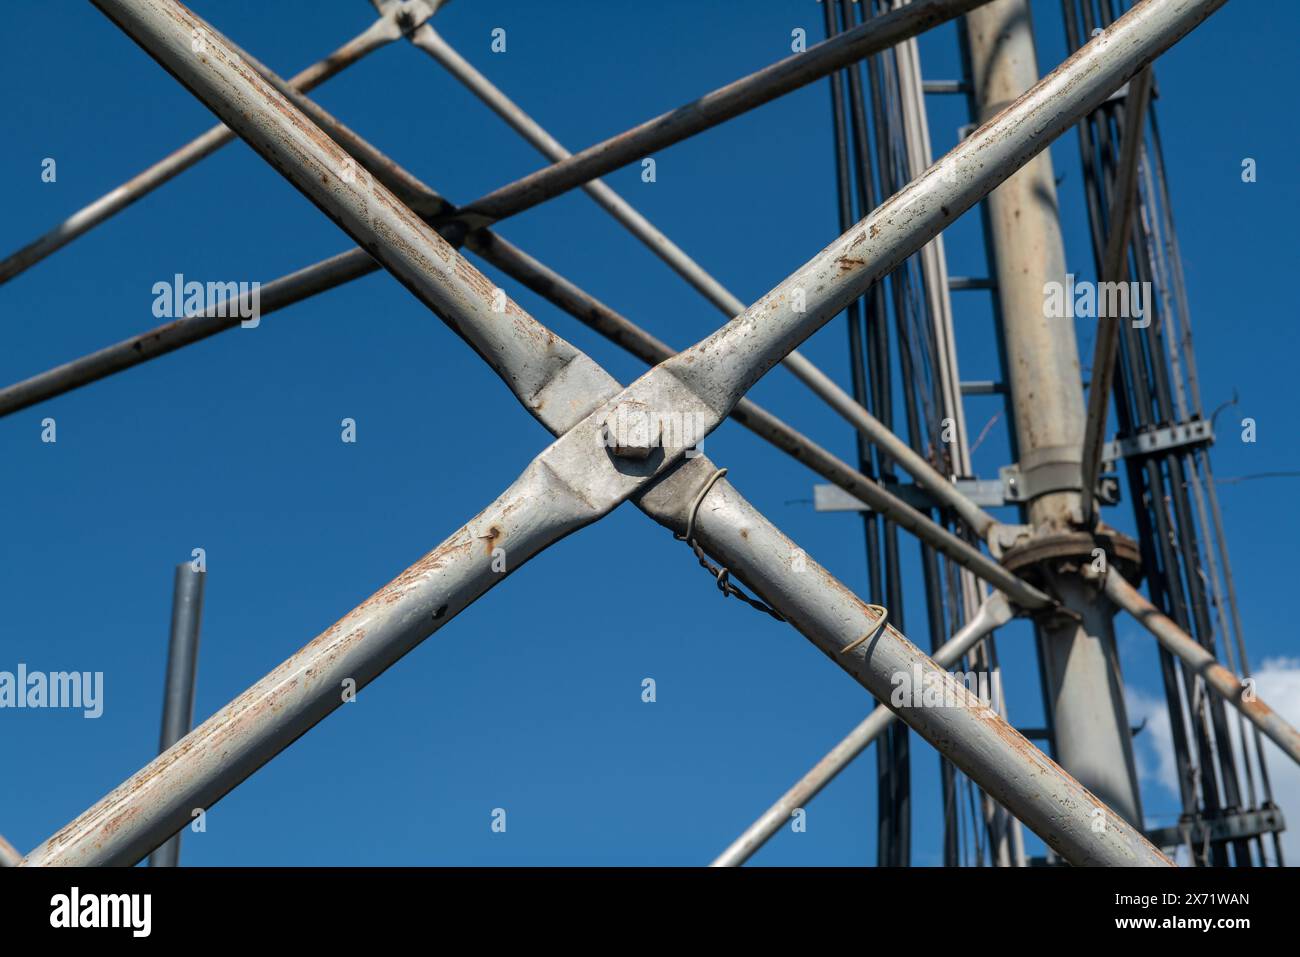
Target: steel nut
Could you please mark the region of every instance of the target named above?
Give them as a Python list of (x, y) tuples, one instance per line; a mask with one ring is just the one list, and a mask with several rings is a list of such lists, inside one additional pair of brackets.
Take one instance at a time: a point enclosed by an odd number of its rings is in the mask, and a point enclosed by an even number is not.
[(636, 401), (626, 401), (619, 404), (603, 422), (604, 441), (611, 454), (617, 457), (644, 461), (660, 441), (660, 424), (658, 416), (646, 404)]

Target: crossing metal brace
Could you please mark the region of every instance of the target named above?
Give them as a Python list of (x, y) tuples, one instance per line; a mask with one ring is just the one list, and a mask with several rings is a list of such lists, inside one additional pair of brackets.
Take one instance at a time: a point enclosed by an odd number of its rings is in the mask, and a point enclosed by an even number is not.
[[(951, 509), (983, 540), (997, 521), (955, 487), (953, 483), (796, 349), (786, 355), (781, 364), (870, 441), (876, 444), (924, 487), (942, 507)], [(729, 319), (743, 312), (746, 305), (604, 182), (596, 178), (580, 187), (615, 219)], [(408, 34), (409, 41), (436, 61), (548, 159), (561, 164), (573, 155), (539, 124), (467, 61), (427, 23)], [(370, 0), (381, 13), (389, 11), (398, 0)]]
[[(681, 141), (822, 78), (848, 64), (881, 51), (970, 10), (988, 0), (918, 0), (902, 10), (876, 18), (861, 27), (735, 81), (692, 102), (591, 147), (568, 161), (510, 184), (479, 200), (490, 204), (490, 221), (500, 220), (584, 184), (649, 153)], [(0, 263), (1, 284), (216, 150), (232, 137), (219, 126), (82, 210), (54, 230)], [(421, 0), (411, 0), (386, 8), (386, 14), (355, 39), (293, 78), (303, 93), (422, 23)], [(334, 286), (377, 269), (366, 257), (351, 257), (342, 262), (326, 261), (292, 276), (303, 289), (283, 289), (282, 293), (302, 292), (329, 278)], [(488, 225), (489, 219), (479, 213), (476, 225)], [(426, 0), (435, 11), (444, 0)]]
[[(919, 510), (748, 399), (743, 399), (730, 414), (736, 421), (837, 485), (888, 520), (913, 533), (949, 559), (1005, 593), (1026, 609), (1050, 607), (1052, 599)], [(242, 313), (231, 299), (210, 306), (204, 313), (175, 320), (0, 391), (0, 417), (238, 325)], [(440, 235), (463, 238), (464, 246), (617, 344), (653, 366), (676, 352), (486, 227), (464, 235), (453, 220), (439, 227)], [(456, 207), (227, 39), (227, 44), (406, 205), (427, 221), (453, 216)], [(369, 256), (355, 257), (344, 255), (268, 283), (261, 291), (261, 315), (266, 314), (379, 267)], [(930, 466), (876, 420), (871, 421), (926, 469)], [(845, 401), (867, 417), (866, 412), (845, 394)], [(951, 488), (937, 472), (932, 472), (937, 483)]]
[[(598, 519), (629, 497), (666, 525), (683, 524), (689, 496), (715, 468), (702, 456), (685, 458), (690, 446), (669, 429), (643, 459), (615, 456), (605, 447), (605, 426), (620, 408), (636, 407), (669, 416), (690, 416), (703, 434), (716, 427), (757, 379), (876, 279), (909, 255), (1221, 4), (1224, 0), (1149, 0), (1122, 18), (932, 168), (717, 332), (622, 389), (582, 353), (544, 329), (513, 303), (495, 312), (491, 284), (371, 175), (341, 176), (349, 157), (218, 38), (196, 56), (189, 37), (203, 23), (172, 0), (94, 0), (104, 11), (484, 356), (531, 412), (560, 435), (497, 500), (444, 543), (27, 857), (26, 863), (131, 863), (183, 825), (192, 806), (207, 807), (340, 704), (343, 678), (364, 685), (505, 576), (493, 570), (492, 551), (508, 547), (511, 571), (560, 538)], [(900, 708), (899, 715), (1067, 859), (1075, 863), (1170, 864), (1142, 835), (1102, 805), (891, 627), (847, 656), (835, 653), (877, 624), (859, 600), (814, 563), (795, 574), (790, 543), (725, 482), (718, 482), (698, 516), (697, 539), (875, 696), (888, 697), (891, 674), (917, 667), (962, 703), (956, 708)], [(798, 289), (807, 311), (790, 309)]]

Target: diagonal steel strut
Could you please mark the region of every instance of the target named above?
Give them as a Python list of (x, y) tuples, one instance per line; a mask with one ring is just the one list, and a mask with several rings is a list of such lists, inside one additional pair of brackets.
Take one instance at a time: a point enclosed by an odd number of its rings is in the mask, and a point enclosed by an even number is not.
[(501, 188), (466, 209), (467, 221), (472, 228), (488, 225), (508, 215), (514, 215), (616, 169), (777, 98), (873, 54), (878, 53), (982, 5), (988, 0), (915, 0), (909, 4), (870, 19), (856, 27), (652, 119)]
[(1119, 607), (1133, 615), (1157, 640), (1159, 644), (1186, 664), (1190, 673), (1201, 679), (1216, 694), (1237, 710), (1296, 763), (1300, 765), (1300, 732), (1254, 694), (1251, 686), (1218, 662), (1215, 656), (1159, 610), (1112, 568), (1096, 574), (1089, 565), (1084, 571), (1084, 577), (1099, 581), (1106, 595)]
[[(734, 83), (668, 116), (690, 111), (702, 130), (772, 99), (829, 71), (850, 52), (859, 58), (886, 47), (895, 31), (919, 31), (931, 23), (928, 6), (952, 10), (934, 13), (938, 23), (986, 0), (928, 0), (911, 5), (905, 15), (888, 15)], [(180, 319), (0, 391), (0, 416), (80, 383), (104, 376), (233, 326), (221, 321), (227, 309), (197, 322)], [(869, 439), (880, 446), (944, 506), (952, 509), (983, 539), (996, 527), (996, 521), (796, 350), (782, 360), (791, 372)], [(385, 43), (404, 29), (416, 44), (436, 57), (552, 159), (569, 159), (570, 154), (444, 43), (425, 22), (433, 12), (429, 0), (376, 0)], [(601, 181), (594, 180), (583, 187), (730, 318), (742, 312), (745, 306)], [(270, 283), (263, 291), (263, 314), (372, 271), (378, 266), (358, 251), (350, 257), (345, 254)], [(286, 84), (243, 51), (231, 46), (287, 97), (329, 130), (294, 91), (305, 89), (296, 79)], [(878, 492), (874, 497), (885, 517), (904, 516), (904, 528), (929, 531), (926, 518), (896, 499), (885, 503)], [(984, 577), (994, 576), (1021, 601), (1037, 607), (1045, 598), (984, 562)], [(419, 196), (385, 181), (412, 209), (445, 220), (455, 214), (446, 204), (416, 205)], [(671, 128), (673, 143), (691, 133), (680, 127), (653, 121), (637, 129), (659, 135)], [(941, 544), (931, 542), (948, 553), (964, 550), (954, 535)], [(976, 549), (965, 549), (964, 563), (981, 563)], [(837, 461), (834, 473), (858, 473)], [(226, 128), (218, 127), (211, 135), (232, 136)], [(332, 133), (335, 139), (356, 155), (351, 146)], [(826, 460), (823, 449), (811, 457)], [(819, 469), (836, 484), (845, 484)]]
[[(739, 866), (753, 856), (790, 818), (793, 811), (803, 807), (860, 754), (891, 724), (896, 717), (889, 707), (882, 704), (877, 707), (792, 787), (772, 805), (713, 861), (711, 866)], [(975, 614), (961, 629), (931, 655), (935, 663), (945, 668), (956, 664), (994, 630), (1012, 619), (1013, 612), (1003, 595), (994, 594), (984, 599)]]
[[(738, 422), (867, 504), (883, 517), (920, 537), (947, 557), (1003, 591), (1025, 608), (1040, 608), (1052, 605), (1052, 599), (968, 543), (768, 412), (746, 398), (730, 413)], [(241, 315), (231, 299), (209, 308), (204, 314), (173, 321), (0, 391), (0, 416), (237, 325)], [(676, 352), (485, 227), (463, 237), (466, 247), (653, 366)], [(454, 213), (454, 206), (223, 36), (228, 45), (402, 201), (426, 220)], [(311, 294), (351, 273), (342, 256), (326, 262), (318, 280), (312, 267), (268, 284), (262, 291), (261, 311), (263, 315), (289, 304), (300, 294)], [(890, 432), (892, 443), (907, 448), (908, 455), (925, 462)], [(848, 404), (867, 413), (832, 384)], [(368, 256), (364, 259), (370, 269), (379, 267)], [(937, 472), (938, 483), (953, 488)]]
[[(1138, 168), (1145, 137), (1147, 110), (1153, 83), (1153, 72), (1148, 68), (1140, 72), (1129, 85), (1123, 112), (1123, 135), (1108, 221), (1108, 234), (1104, 251), (1100, 280), (1106, 283), (1118, 282), (1125, 276), (1135, 211), (1138, 204)], [(1100, 323), (1095, 341), (1081, 462), (1082, 478), (1081, 509), (1084, 526), (1093, 529), (1096, 519), (1095, 490), (1100, 474), (1110, 398), (1119, 344), (1119, 324), (1124, 318), (1113, 316)]]
[[(950, 508), (983, 539), (992, 533), (996, 519), (957, 489), (955, 485), (796, 349), (785, 356), (782, 364), (834, 410), (911, 474), (941, 507)], [(746, 305), (601, 179), (594, 179), (580, 186), (603, 209), (730, 319), (744, 311)], [(460, 55), (427, 22), (407, 35), (411, 43), (434, 59), (552, 162), (563, 162), (573, 156), (556, 139)], [(371, 0), (382, 13), (391, 8), (397, 0)]]
[[(670, 400), (665, 405), (671, 407), (675, 402), (689, 411), (698, 411), (704, 414), (712, 413), (720, 419), (720, 413), (709, 405), (709, 400), (717, 397), (719, 393), (701, 394), (698, 388), (700, 380), (691, 381), (680, 374), (680, 370), (671, 368), (675, 362), (669, 362), (659, 367), (630, 387), (612, 401), (606, 401), (596, 412), (586, 416), (540, 456), (515, 486), (482, 516), (464, 530), (443, 548), (434, 553), (419, 566), (397, 580), (376, 598), (357, 611), (350, 619), (368, 614), (375, 615), (376, 630), (396, 628), (396, 631), (385, 630), (383, 639), (377, 638), (370, 640), (367, 648), (377, 645), (388, 646), (379, 650), (389, 652), (398, 650), (393, 660), (406, 650), (399, 647), (404, 639), (417, 641), (421, 638), (420, 631), (429, 632), (435, 627), (420, 621), (418, 612), (413, 619), (410, 612), (419, 611), (410, 607), (410, 602), (418, 599), (414, 593), (421, 591), (419, 585), (429, 583), (425, 580), (428, 575), (446, 571), (448, 577), (461, 577), (469, 592), (490, 587), (490, 583), (484, 583), (481, 577), (470, 570), (465, 569), (463, 555), (466, 549), (476, 544), (475, 536), (466, 534), (473, 530), (482, 530), (490, 543), (503, 535), (503, 529), (494, 523), (484, 528), (483, 523), (490, 519), (499, 519), (502, 524), (517, 533), (508, 539), (513, 542), (517, 539), (520, 544), (519, 552), (525, 560), (542, 547), (549, 536), (559, 537), (588, 520), (593, 513), (612, 508), (617, 501), (648, 484), (646, 480), (651, 476), (665, 474), (686, 452), (684, 445), (669, 443), (664, 449), (658, 449), (646, 462), (631, 466), (625, 462), (615, 464), (607, 458), (595, 458), (594, 453), (599, 450), (595, 443), (599, 438), (599, 427), (605, 413), (620, 399), (639, 398), (653, 406), (656, 400)], [(410, 232), (418, 223), (414, 216), (399, 206), (386, 191), (369, 182), (361, 184), (355, 189), (342, 190), (329, 179), (328, 164), (343, 157), (342, 152), (331, 143), (320, 142), (319, 131), (309, 129), (304, 118), (295, 116), (287, 103), (274, 96), (269, 89), (231, 57), (228, 50), (218, 50), (221, 55), (220, 65), (228, 69), (221, 74), (221, 79), (232, 86), (223, 91), (231, 97), (224, 105), (230, 110), (235, 111), (240, 107), (248, 109), (249, 113), (240, 117), (245, 121), (245, 127), (239, 131), (268, 155), (276, 155), (292, 178), (297, 173), (303, 178), (295, 180), (309, 195), (316, 186), (315, 176), (324, 174), (323, 185), (318, 195), (312, 195), (316, 200), (337, 215), (342, 211), (339, 206), (332, 207), (332, 200), (343, 206), (351, 200), (354, 205), (349, 209), (347, 227), (365, 241), (364, 237), (368, 232), (383, 233), (384, 244), (375, 243), (374, 248), (377, 255), (383, 255), (393, 261), (387, 263), (418, 295), (431, 292), (427, 287), (421, 288), (419, 275), (406, 272), (412, 262), (421, 262), (424, 266), (432, 268), (439, 281), (451, 283), (458, 276), (462, 281), (481, 280), (471, 269), (454, 268), (461, 265), (458, 261), (451, 270), (438, 271), (439, 264), (446, 266), (455, 256), (431, 231), (423, 240), (432, 242), (433, 256), (426, 251), (408, 249), (402, 245), (402, 240), (409, 239), (421, 240), (416, 227), (414, 236)], [(1036, 754), (1042, 762), (1041, 768), (1051, 785), (1053, 777), (1066, 777), (1066, 782), (1060, 782), (1068, 791), (1072, 785), (1074, 790), (1069, 792), (1070, 801), (1063, 805), (1060, 801), (1049, 801), (1047, 806), (1028, 807), (1023, 810), (1031, 822), (1051, 842), (1070, 844), (1078, 839), (1081, 844), (1073, 849), (1084, 852), (1077, 855), (1079, 860), (1099, 862), (1118, 859), (1115, 855), (1121, 851), (1126, 851), (1131, 857), (1135, 852), (1142, 853), (1149, 847), (1138, 835), (1136, 843), (1132, 842), (1134, 832), (1126, 832), (1120, 824), (1111, 829), (1108, 845), (1107, 852), (1097, 855), (1089, 852), (1097, 850), (1097, 839), (1090, 839), (1084, 834), (1074, 834), (1070, 823), (1075, 819), (1074, 811), (1081, 811), (1089, 804), (1095, 805), (1091, 798), (1079, 789), (1077, 783), (1070, 780), (1032, 748), (1028, 748), (1029, 754), (1022, 754), (1020, 749), (1028, 746), (998, 719), (991, 720), (986, 717), (971, 728), (969, 723), (974, 714), (963, 708), (954, 709), (954, 716), (945, 716), (936, 712), (928, 714), (908, 713), (904, 716), (920, 725), (921, 733), (932, 740), (942, 740), (945, 730), (952, 735), (961, 728), (983, 742), (983, 749), (978, 745), (973, 749), (975, 753), (964, 750), (957, 760), (959, 764), (978, 763), (986, 761), (990, 753), (1007, 757), (1014, 755), (1022, 759)], [(101, 0), (100, 6), (110, 11), (117, 18), (130, 26), (137, 37), (176, 74), (188, 83), (194, 84), (202, 91), (212, 93), (212, 89), (203, 83), (204, 70), (212, 67), (212, 61), (197, 69), (194, 63), (184, 60), (188, 55), (182, 43), (178, 42), (188, 36), (189, 29), (195, 21), (187, 17), (179, 6), (159, 0), (148, 2), (129, 2), (125, 0)], [(872, 646), (862, 647), (846, 666), (846, 670), (862, 669), (863, 674), (856, 675), (866, 684), (880, 686), (879, 667), (888, 664), (891, 658), (894, 664), (910, 663), (920, 659), (929, 669), (934, 669), (934, 665), (903, 639), (889, 630), (874, 639)], [(337, 665), (344, 656), (355, 654), (361, 657), (351, 662), (359, 666), (360, 677), (364, 680), (381, 670), (386, 664), (380, 662), (383, 656), (364, 656), (359, 648), (369, 636), (352, 632), (341, 636), (339, 627), (328, 632), (309, 648), (335, 640), (345, 644), (333, 646), (336, 653), (332, 663)], [(996, 774), (986, 773), (989, 769), (984, 767), (985, 774), (971, 774), (998, 797), (1020, 795), (1029, 797), (1031, 806), (1035, 799), (1041, 798), (1044, 792), (1041, 788), (1029, 788), (1025, 781), (999, 778)], [(686, 355), (688, 364), (691, 359), (702, 359), (706, 361), (719, 361), (719, 367), (729, 382), (744, 382), (746, 377), (754, 374), (754, 370), (728, 368), (724, 361), (715, 359), (718, 341), (717, 335), (675, 359), (680, 360)], [(314, 709), (328, 713), (336, 703), (330, 700), (330, 691), (335, 690), (325, 683), (323, 695), (318, 691), (316, 698), (305, 702), (297, 699), (287, 691), (279, 696), (287, 704), (297, 703), (290, 717), (300, 722), (305, 714)], [(760, 560), (750, 561), (749, 568), (741, 567), (741, 572), (767, 595), (769, 589), (764, 586), (770, 584), (772, 592), (790, 591), (788, 584), (780, 581), (764, 582), (761, 576), (771, 567)], [(534, 508), (516, 505), (521, 499), (520, 492), (524, 490), (548, 495), (556, 499), (553, 508), (548, 508), (544, 516), (537, 516)], [(259, 743), (263, 750), (259, 755), (256, 742), (241, 749), (237, 760), (244, 762), (245, 766), (251, 761), (253, 768), (271, 756), (279, 747), (266, 751), (270, 744), (265, 738)], [(294, 129), (281, 131), (289, 142), (283, 144), (289, 152), (276, 153), (274, 138), (268, 134), (277, 114), (281, 117), (294, 117)], [(701, 459), (693, 459), (680, 468), (672, 468), (672, 474), (643, 497), (643, 502), (652, 492), (658, 492), (676, 479), (687, 473), (690, 466), (700, 463)], [(552, 369), (552, 381), (543, 383), (543, 389), (558, 383), (572, 385), (573, 380), (566, 380), (565, 375), (567, 369), (578, 361), (576, 357), (558, 369)], [(760, 367), (773, 360), (771, 354), (777, 347), (765, 341), (763, 351), (752, 357), (754, 365)], [(837, 251), (834, 245), (831, 250), (814, 260), (805, 270), (815, 272), (826, 267), (828, 255)], [(167, 754), (158, 760), (165, 764), (168, 757), (187, 750), (186, 744), (211, 724), (210, 722)], [(137, 783), (135, 788), (126, 788), (128, 799), (150, 789), (150, 781), (158, 781), (156, 777)], [(491, 331), (478, 330), (486, 341), (508, 343), (508, 336), (503, 340), (499, 334)], [(452, 602), (431, 609), (434, 619), (439, 620), (452, 609)], [(76, 824), (59, 836), (65, 843), (72, 840), (76, 829)], [(869, 274), (867, 270), (850, 271), (850, 281), (862, 281), (863, 275)], [(561, 403), (558, 415), (565, 416), (572, 414), (573, 410), (569, 404)], [(395, 612), (392, 608), (377, 610), (376, 605), (387, 604), (390, 599), (393, 604), (403, 606)], [(733, 528), (723, 529), (744, 539), (746, 528)], [(512, 381), (512, 386), (521, 397), (528, 395), (527, 389)], [(524, 313), (516, 308), (506, 310), (515, 319), (525, 318)], [(455, 598), (456, 610), (468, 603), (460, 593)], [(322, 674), (313, 671), (307, 674), (306, 681), (318, 681)], [(813, 614), (827, 604), (824, 599), (811, 605)], [(544, 343), (547, 347), (568, 345), (552, 338)], [(255, 712), (258, 701), (249, 699), (245, 695), (246, 706)], [(1135, 43), (1139, 50), (1138, 55), (1154, 55), (1150, 47), (1141, 51), (1141, 43)], [(1060, 817), (1062, 807), (1069, 807), (1064, 828)], [(568, 388), (556, 388), (556, 398), (572, 390)], [(259, 101), (264, 108), (269, 100), (275, 110), (258, 109)], [(289, 673), (300, 677), (302, 673), (294, 673), (290, 661), (281, 670), (289, 667)], [(133, 815), (127, 813), (125, 829), (130, 829), (133, 825), (129, 823)], [(529, 406), (540, 411), (547, 404), (543, 402)], [(447, 321), (456, 322), (456, 317), (450, 313), (443, 316)], [(525, 503), (536, 500), (526, 493), (521, 500)], [(257, 714), (244, 711), (243, 718), (257, 718)], [(167, 789), (154, 786), (154, 797), (159, 798), (158, 792)], [(823, 644), (829, 644), (828, 651), (838, 643), (833, 639)], [(1071, 833), (1066, 836), (1062, 836), (1058, 829), (1063, 829)], [(253, 93), (253, 100), (239, 94)], [(748, 314), (732, 324), (745, 322)], [(1168, 863), (1158, 856), (1150, 860)], [(1088, 96), (1087, 83), (1080, 84)], [(360, 210), (354, 203), (358, 200), (362, 200)], [(285, 718), (284, 710), (291, 710), (286, 708), (279, 713), (279, 717)], [(1186, 30), (1194, 25), (1194, 21), (1186, 24)], [(847, 643), (847, 638), (838, 642), (840, 646)], [(268, 123), (272, 124), (259, 129), (259, 124)], [(234, 122), (234, 111), (227, 118)], [(708, 511), (717, 511), (719, 506), (715, 505)], [(235, 741), (227, 741), (228, 745), (233, 748)], [(732, 396), (730, 402), (734, 402), (740, 396)], [(207, 76), (208, 83), (213, 83), (213, 77)], [(376, 232), (376, 220), (381, 228)], [(430, 295), (430, 299), (437, 299), (437, 295)], [(538, 485), (536, 489), (528, 489), (532, 485)], [(1020, 742), (1015, 747), (1011, 747), (1013, 742)], [(356, 219), (359, 210), (362, 218)], [(1066, 124), (1072, 121), (1071, 117), (1066, 120)], [(434, 584), (444, 586), (446, 582)], [(430, 597), (422, 594), (421, 599)], [(675, 500), (682, 500), (680, 494)], [(532, 397), (537, 398), (540, 392)]]
[[(572, 164), (560, 172), (562, 178), (545, 182), (545, 195), (536, 197), (531, 185), (538, 174), (505, 186), (496, 193), (527, 194), (527, 205), (510, 212), (498, 195), (493, 218), (500, 219), (567, 191), (631, 161), (638, 153), (666, 147), (826, 76), (833, 71), (962, 14), (988, 0), (918, 0), (903, 12), (880, 17), (828, 43), (818, 44), (802, 54), (782, 60), (584, 152), (587, 156), (576, 181)], [(110, 193), (91, 204), (54, 230), (0, 263), (0, 284), (208, 155), (229, 139), (229, 131), (215, 128)], [(313, 86), (427, 19), (427, 15), (442, 5), (442, 0), (405, 0), (388, 8), (388, 13), (355, 39), (299, 75)], [(364, 256), (347, 262), (350, 270), (372, 265)], [(634, 155), (623, 160), (621, 151), (605, 149), (617, 142), (623, 151), (631, 147)], [(345, 282), (372, 270), (365, 268), (338, 281)]]
[[(235, 134), (223, 125), (218, 125), (78, 211), (57, 226), (0, 262), (0, 284), (7, 282), (159, 187), (235, 139)], [(302, 93), (313, 89), (381, 47), (400, 38), (404, 29), (410, 29), (423, 20), (411, 20), (403, 4), (398, 4), (357, 36), (326, 57), (296, 74), (289, 82)], [(423, 14), (426, 19), (434, 11), (430, 9)]]

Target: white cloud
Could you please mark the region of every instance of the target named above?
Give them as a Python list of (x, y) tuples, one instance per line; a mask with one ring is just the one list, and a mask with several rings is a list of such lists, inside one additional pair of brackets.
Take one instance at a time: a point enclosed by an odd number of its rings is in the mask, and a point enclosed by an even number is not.
[[(1137, 724), (1146, 721), (1145, 728), (1136, 740), (1136, 755), (1140, 782), (1161, 789), (1177, 803), (1179, 794), (1170, 723), (1163, 696), (1152, 694), (1130, 686), (1125, 692), (1130, 720)], [(1288, 828), (1281, 836), (1284, 856), (1289, 865), (1300, 865), (1300, 767), (1267, 738), (1263, 738), (1265, 755), (1275, 802), (1284, 814)], [(1257, 696), (1293, 726), (1300, 727), (1300, 658), (1270, 658), (1255, 670)], [(1230, 708), (1228, 725), (1236, 754), (1242, 755), (1238, 720)], [(1257, 795), (1261, 786), (1256, 767), (1255, 774)]]

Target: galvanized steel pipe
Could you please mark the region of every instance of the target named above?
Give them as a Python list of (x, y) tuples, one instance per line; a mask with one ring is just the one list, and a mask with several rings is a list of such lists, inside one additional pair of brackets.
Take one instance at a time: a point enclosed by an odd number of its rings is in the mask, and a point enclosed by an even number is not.
[(1141, 69), (1221, 6), (1227, 0), (1146, 0), (1130, 10), (917, 178), (735, 319), (691, 349), (664, 364), (709, 407), (724, 412), (783, 357), (856, 298), (1034, 156)]
[[(1107, 221), (1110, 231), (1106, 240), (1100, 279), (1105, 282), (1123, 281), (1132, 232), (1133, 215), (1138, 204), (1138, 167), (1144, 141), (1147, 109), (1153, 84), (1153, 72), (1147, 67), (1132, 80), (1124, 102), (1123, 133), (1111, 207)], [(1119, 340), (1119, 324), (1128, 317), (1112, 316), (1100, 320), (1095, 342), (1082, 451), (1081, 511), (1084, 527), (1093, 528), (1096, 516), (1095, 491), (1102, 465), (1102, 455)]]
[[(1172, 862), (1135, 829), (1018, 733), (1006, 721), (889, 624), (876, 635), (876, 613), (776, 529), (724, 479), (715, 484), (697, 512), (696, 536), (704, 549), (725, 563), (732, 573), (780, 611), (792, 625), (881, 702), (889, 701), (899, 676), (920, 673), (923, 686), (933, 688), (946, 706), (899, 708), (897, 715), (1073, 865), (1172, 866)], [(639, 506), (675, 532), (683, 533), (694, 496), (713, 467), (701, 457), (690, 460), (634, 498)], [(867, 634), (873, 637), (846, 654), (844, 650)]]
[(24, 858), (24, 866), (131, 866), (186, 824), (194, 809), (207, 809), (256, 770), (367, 685), (372, 680), (541, 549), (602, 514), (573, 492), (539, 456), (507, 491), (457, 532), (41, 845)]
[[(957, 489), (955, 485), (863, 407), (803, 355), (794, 350), (781, 363), (834, 410), (890, 456), (932, 495), (939, 506), (951, 509), (983, 539), (997, 521)], [(745, 304), (600, 179), (585, 182), (581, 187), (616, 220), (730, 319), (745, 311)], [(550, 160), (559, 163), (573, 155), (532, 118), (469, 63), (427, 23), (410, 35), (411, 43), (425, 51)]]
[(1190, 672), (1203, 680), (1209, 688), (1235, 708), (1294, 761), (1300, 764), (1300, 733), (1254, 694), (1252, 684), (1240, 678), (1218, 662), (1214, 655), (1162, 613), (1120, 575), (1112, 569), (1099, 576), (1089, 570), (1084, 574), (1092, 579), (1103, 578), (1103, 591), (1117, 606), (1133, 615), (1157, 640), (1164, 648), (1184, 662)]
[[(172, 615), (164, 694), (164, 703), (159, 753), (164, 753), (192, 729), (198, 652), (204, 587), (206, 572), (195, 569), (191, 563), (185, 562), (176, 567), (174, 578)], [(177, 833), (156, 849), (150, 857), (150, 867), (176, 867), (179, 863), (181, 833)]]
[[(741, 866), (787, 823), (796, 810), (802, 808), (874, 741), (895, 719), (894, 711), (882, 704), (873, 711), (771, 806), (710, 864), (714, 867)], [(931, 654), (934, 663), (945, 668), (952, 666), (996, 628), (1010, 620), (1013, 614), (1003, 595), (995, 594), (985, 599), (973, 617), (948, 641)]]
[(473, 229), (523, 211), (587, 182), (789, 93), (866, 57), (874, 55), (971, 10), (987, 0), (920, 0), (868, 20), (864, 24), (737, 80), (706, 95), (590, 147), (573, 156), (504, 187), (466, 208), (467, 219)]
[[(0, 262), (0, 284), (8, 281), (159, 187), (235, 139), (231, 129), (219, 124), (80, 210), (51, 230)], [(381, 47), (400, 38), (402, 34), (394, 13), (382, 16), (363, 32), (325, 58), (304, 69), (287, 81), (300, 91), (307, 92)]]

